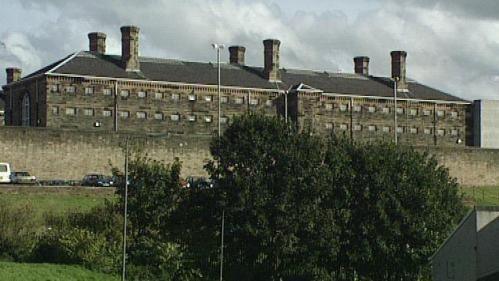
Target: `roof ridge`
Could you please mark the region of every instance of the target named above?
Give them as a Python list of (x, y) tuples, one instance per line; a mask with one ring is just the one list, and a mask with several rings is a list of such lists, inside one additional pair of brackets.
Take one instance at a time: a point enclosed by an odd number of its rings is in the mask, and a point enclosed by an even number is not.
[(45, 74), (45, 75), (53, 73), (56, 70), (61, 67), (65, 64), (73, 59), (83, 51), (78, 51), (70, 55), (60, 63), (43, 74)]

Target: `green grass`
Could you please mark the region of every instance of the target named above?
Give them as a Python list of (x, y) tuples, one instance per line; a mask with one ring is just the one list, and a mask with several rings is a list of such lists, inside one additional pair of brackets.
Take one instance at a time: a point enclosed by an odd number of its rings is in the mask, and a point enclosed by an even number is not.
[(81, 267), (65, 265), (45, 264), (33, 264), (4, 262), (0, 262), (0, 280), (19, 281), (108, 281), (116, 281), (120, 280), (117, 276), (109, 275), (90, 271)]
[(476, 187), (470, 186), (464, 186), (460, 188), (464, 195), (464, 200), (466, 205), (471, 206), (499, 206), (499, 186)]

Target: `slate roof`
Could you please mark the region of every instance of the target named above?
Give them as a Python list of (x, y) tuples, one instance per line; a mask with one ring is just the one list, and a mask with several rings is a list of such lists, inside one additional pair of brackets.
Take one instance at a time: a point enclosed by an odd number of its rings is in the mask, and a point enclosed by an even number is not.
[[(393, 97), (392, 83), (389, 78), (383, 77), (366, 76), (355, 74), (331, 73), (306, 70), (288, 69), (280, 69), (282, 82), (278, 84), (268, 81), (261, 76), (262, 67), (241, 66), (224, 63), (221, 66), (221, 85), (226, 86), (231, 86), (247, 88), (276, 89), (286, 90), (294, 86), (302, 83), (327, 93), (364, 96), (385, 97)], [(176, 60), (140, 57), (140, 72), (127, 72), (120, 65), (121, 57), (113, 55), (102, 55), (84, 51), (77, 53), (74, 57), (52, 71), (52, 73), (82, 75), (102, 77), (123, 78), (155, 81), (176, 82), (192, 84), (217, 85), (217, 63), (192, 62)], [(425, 100), (434, 100), (454, 102), (467, 102), (467, 101), (443, 92), (421, 84), (415, 81), (409, 80), (409, 93), (399, 93), (401, 98), (405, 98)], [(32, 74), (27, 77), (46, 72), (65, 60), (63, 59)]]

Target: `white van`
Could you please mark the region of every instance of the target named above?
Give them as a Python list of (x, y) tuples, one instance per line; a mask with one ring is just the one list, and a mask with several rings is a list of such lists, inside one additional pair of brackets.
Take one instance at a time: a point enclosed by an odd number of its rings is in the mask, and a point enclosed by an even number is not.
[(10, 164), (8, 163), (0, 163), (0, 183), (9, 183), (11, 182), (10, 177), (11, 173)]

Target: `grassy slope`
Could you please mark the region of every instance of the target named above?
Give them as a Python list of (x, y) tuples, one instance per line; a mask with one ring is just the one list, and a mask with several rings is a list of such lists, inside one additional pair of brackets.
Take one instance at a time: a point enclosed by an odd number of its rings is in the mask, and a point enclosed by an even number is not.
[(464, 194), (465, 204), (471, 206), (476, 205), (495, 206), (499, 206), (499, 186), (490, 186), (486, 187), (462, 187), (461, 190)]
[(29, 264), (5, 262), (0, 262), (0, 280), (19, 281), (85, 281), (89, 280), (102, 281), (117, 281), (120, 279), (115, 276), (93, 272), (77, 266), (46, 264)]

